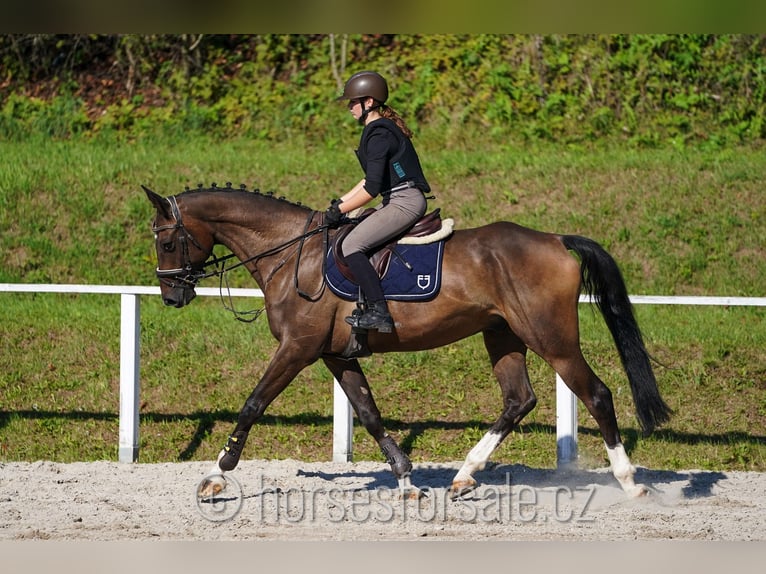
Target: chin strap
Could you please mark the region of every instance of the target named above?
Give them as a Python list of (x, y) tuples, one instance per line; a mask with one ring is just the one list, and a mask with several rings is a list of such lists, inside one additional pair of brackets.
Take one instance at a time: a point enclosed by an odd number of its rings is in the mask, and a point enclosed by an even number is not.
[(360, 99), (360, 104), (362, 108), (362, 112), (358, 121), (359, 125), (364, 125), (367, 115), (371, 112), (377, 109), (379, 109), (384, 105), (377, 102), (369, 108), (365, 108), (364, 101)]

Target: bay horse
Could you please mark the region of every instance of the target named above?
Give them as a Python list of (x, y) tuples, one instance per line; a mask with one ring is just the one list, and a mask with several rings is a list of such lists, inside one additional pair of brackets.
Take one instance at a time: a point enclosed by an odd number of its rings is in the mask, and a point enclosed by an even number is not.
[[(631, 387), (638, 420), (646, 436), (670, 417), (672, 411), (662, 399), (622, 275), (612, 256), (591, 238), (538, 231), (509, 222), (499, 221), (475, 228), (455, 230), (444, 244), (441, 289), (429, 302), (389, 301), (395, 327), (392, 333), (369, 332), (367, 342), (370, 353), (429, 350), (481, 333), (504, 400), (499, 416), (467, 456), (449, 488), (453, 499), (476, 488), (474, 473), (484, 468), (494, 450), (537, 404), (526, 367), (526, 351), (532, 350), (550, 365), (594, 417), (604, 441), (613, 475), (629, 497), (647, 494), (646, 486), (634, 483), (635, 470), (621, 442), (611, 392), (587, 363), (580, 348), (578, 310), (579, 293), (586, 291), (596, 303), (612, 335)], [(357, 304), (340, 298), (325, 287), (324, 262), (328, 237), (338, 232), (323, 224), (323, 213), (289, 201), (227, 184), (227, 188), (190, 189), (165, 198), (142, 185), (156, 212), (152, 225), (158, 262), (157, 272), (165, 305), (180, 308), (192, 301), (198, 280), (217, 274), (206, 272), (215, 244), (222, 244), (245, 266), (263, 293), (268, 326), (279, 344), (259, 382), (245, 401), (236, 424), (200, 489), (213, 494), (225, 487), (224, 473), (236, 468), (251, 428), (272, 402), (303, 369), (321, 359), (345, 392), (360, 422), (378, 444), (404, 494), (420, 491), (410, 482), (411, 461), (386, 430), (358, 358), (344, 356), (352, 331), (345, 321)]]

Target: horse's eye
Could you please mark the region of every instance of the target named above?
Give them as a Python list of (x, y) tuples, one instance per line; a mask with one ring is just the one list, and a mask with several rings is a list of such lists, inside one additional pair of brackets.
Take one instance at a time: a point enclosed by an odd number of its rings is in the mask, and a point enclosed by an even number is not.
[(161, 248), (162, 246), (163, 251), (169, 253), (174, 251), (175, 249), (175, 242), (166, 242), (162, 244)]

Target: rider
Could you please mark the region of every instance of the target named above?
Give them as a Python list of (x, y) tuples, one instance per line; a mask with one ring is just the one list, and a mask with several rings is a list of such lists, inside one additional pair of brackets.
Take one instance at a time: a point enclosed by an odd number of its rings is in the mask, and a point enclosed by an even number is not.
[(387, 81), (379, 74), (371, 71), (362, 71), (351, 76), (338, 100), (347, 100), (348, 109), (360, 125), (364, 126), (356, 153), (365, 175), (355, 186), (338, 200), (333, 201), (325, 213), (325, 223), (337, 225), (342, 215), (359, 208), (381, 195), (382, 200), (373, 213), (359, 222), (343, 241), (342, 248), (346, 261), (367, 302), (366, 308), (362, 314), (346, 317), (346, 322), (358, 328), (390, 333), (394, 325), (378, 277), (367, 256), (370, 251), (409, 229), (424, 215), (426, 208), (425, 194), (431, 190), (424, 176), (418, 156), (411, 142), (412, 133), (400, 116), (386, 104), (388, 97)]

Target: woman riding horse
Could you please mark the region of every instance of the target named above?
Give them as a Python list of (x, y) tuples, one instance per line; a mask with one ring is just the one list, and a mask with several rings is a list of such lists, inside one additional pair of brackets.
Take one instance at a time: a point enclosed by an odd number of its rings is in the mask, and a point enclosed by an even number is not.
[(394, 326), (378, 276), (368, 258), (369, 252), (412, 227), (425, 214), (426, 202), (424, 194), (431, 190), (423, 173), (418, 156), (411, 141), (412, 133), (398, 114), (385, 103), (388, 98), (387, 81), (377, 72), (365, 71), (353, 75), (347, 82), (339, 100), (347, 100), (350, 113), (364, 127), (357, 152), (365, 177), (340, 199), (333, 201), (325, 213), (325, 223), (337, 226), (342, 216), (365, 205), (380, 195), (383, 201), (375, 211), (360, 222), (343, 241), (342, 250), (347, 263), (366, 300), (366, 307), (361, 314), (346, 317), (346, 322), (357, 328), (390, 333)]

